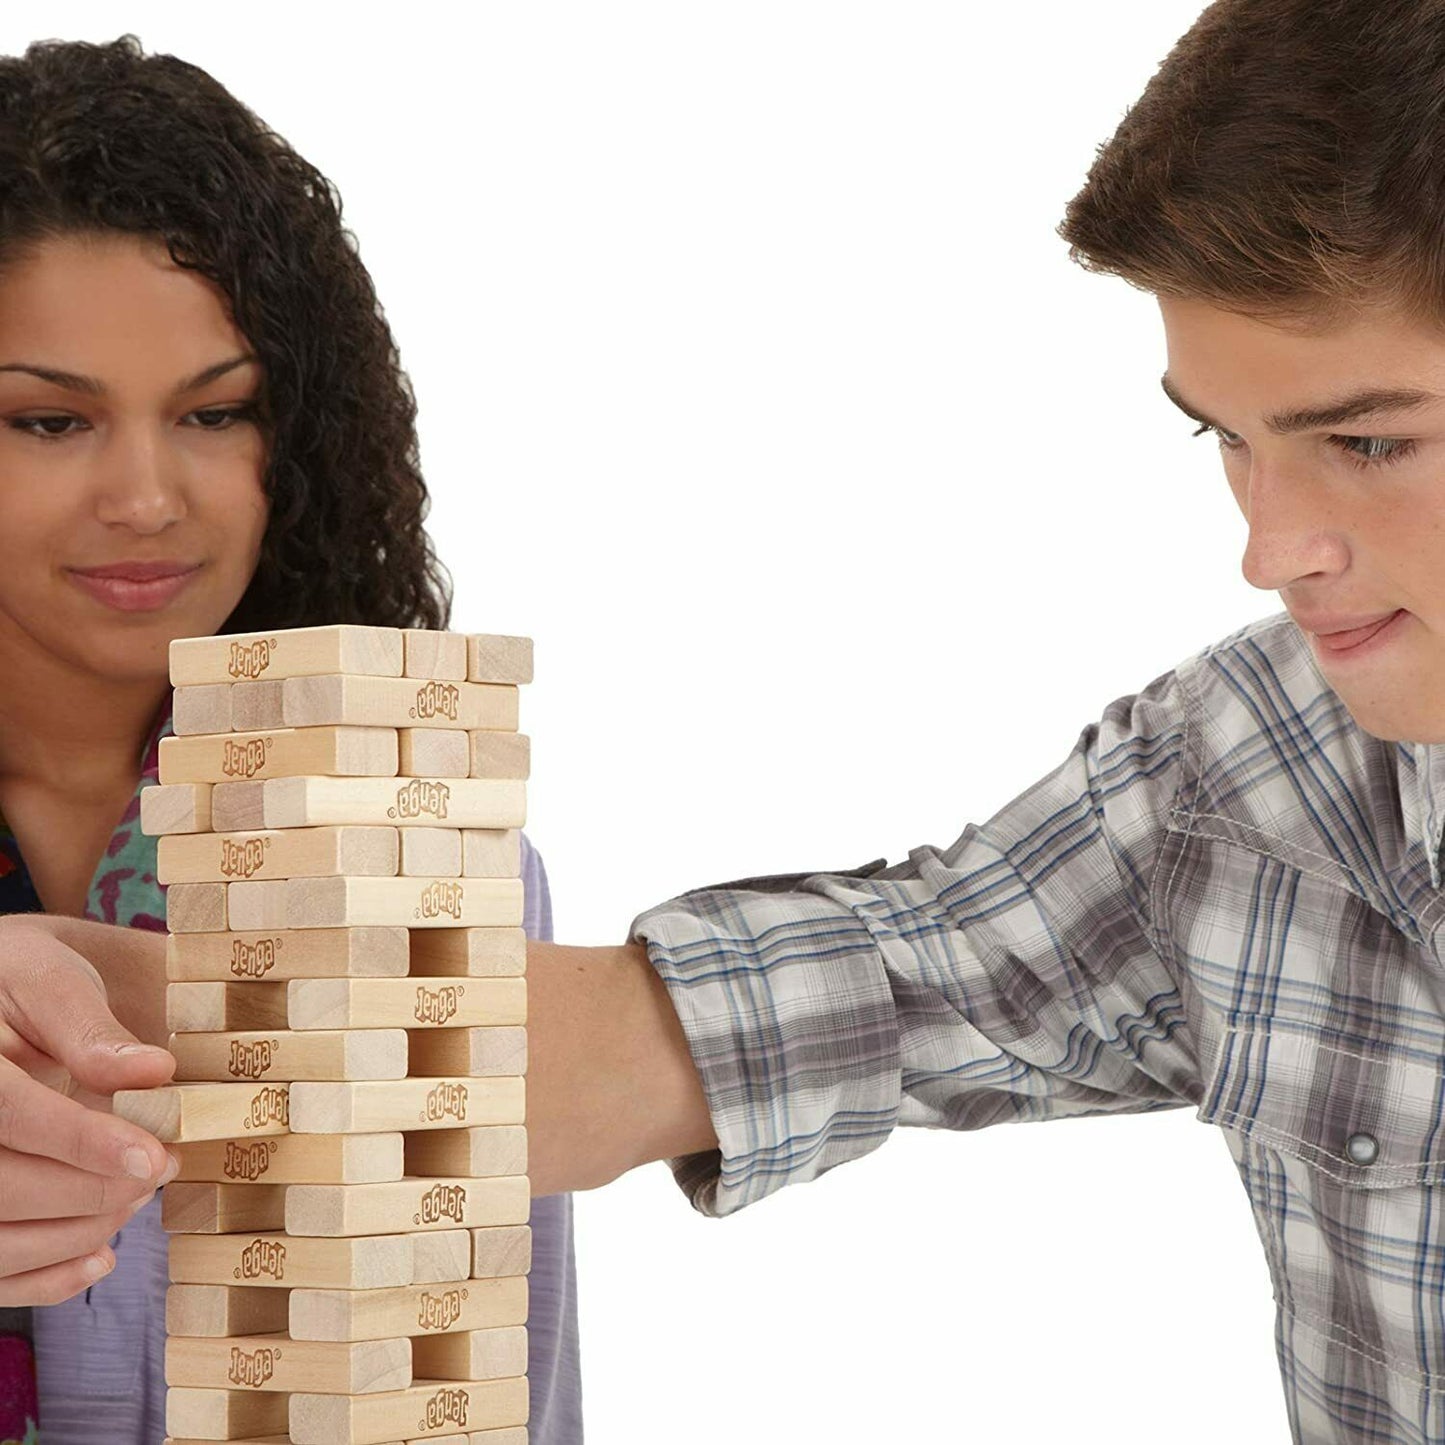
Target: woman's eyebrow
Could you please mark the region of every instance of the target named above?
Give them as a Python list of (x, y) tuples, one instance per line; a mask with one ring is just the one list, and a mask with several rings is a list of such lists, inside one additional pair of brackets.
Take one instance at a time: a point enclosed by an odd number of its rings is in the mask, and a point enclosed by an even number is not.
[[(1323, 428), (1336, 427), (1366, 417), (1411, 411), (1445, 400), (1440, 394), (1414, 388), (1368, 388), (1333, 401), (1274, 413), (1264, 418), (1266, 428), (1274, 434), (1283, 435)], [(1185, 400), (1177, 391), (1167, 373), (1161, 377), (1161, 388), (1176, 406), (1195, 421), (1214, 427), (1220, 426)]]
[[(0, 364), (0, 373), (13, 372), (29, 374), (64, 389), (95, 396), (105, 395), (107, 388), (99, 379), (59, 369), (23, 362)], [(240, 366), (260, 360), (253, 354), (248, 353), (212, 365), (178, 384), (172, 395), (179, 396), (202, 387)]]

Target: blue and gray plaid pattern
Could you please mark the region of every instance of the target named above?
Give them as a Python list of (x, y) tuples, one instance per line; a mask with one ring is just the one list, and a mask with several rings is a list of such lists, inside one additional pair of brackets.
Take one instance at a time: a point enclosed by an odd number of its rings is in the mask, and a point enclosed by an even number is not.
[(996, 1123), (1188, 1106), (1223, 1131), (1254, 1208), (1278, 1302), (1276, 1341), (1293, 1439), (1313, 1445), (1445, 1443), (1445, 985), (1440, 847), (1445, 815), (1445, 745), (1386, 742), (1363, 732), (1325, 681), (1293, 619), (1282, 613), (1244, 628), (1107, 708), (1057, 769), (945, 850), (920, 846), (901, 864), (747, 879), (693, 891), (641, 914), (631, 925), (669, 988), (704, 1084), (721, 1150), (673, 1162), (677, 1178), (700, 1211), (721, 1216), (876, 1148), (897, 1124), (970, 1130)]

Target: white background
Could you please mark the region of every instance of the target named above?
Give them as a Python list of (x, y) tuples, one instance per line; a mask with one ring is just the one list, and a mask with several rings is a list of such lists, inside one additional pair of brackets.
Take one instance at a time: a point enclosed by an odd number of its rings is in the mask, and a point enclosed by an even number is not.
[[(637, 912), (686, 888), (754, 873), (851, 867), (925, 842), (945, 846), (1054, 767), (1107, 704), (1279, 603), (1239, 577), (1244, 534), (1214, 449), (1162, 396), (1163, 337), (1153, 299), (1074, 266), (1053, 230), (1101, 144), (1200, 7), (1196, 0), (1053, 0), (1018, 6), (904, 3), (414, 4), (380, 10), (252, 3), (240, 8), (54, 1), (0, 11), (0, 52), (44, 36), (109, 40), (125, 29), (208, 70), (336, 182), (417, 391), (434, 532), (458, 583), (454, 627), (533, 635), (539, 669), (522, 714), (535, 743), (529, 832), (549, 864), (561, 942), (618, 942)], [(1268, 1277), (1243, 1190), (1220, 1137), (1183, 1112), (891, 1139), (879, 1153), (719, 1224), (694, 1215), (660, 1163), (577, 1201), (584, 1386), (591, 1445), (813, 1441), (1285, 1441)]]

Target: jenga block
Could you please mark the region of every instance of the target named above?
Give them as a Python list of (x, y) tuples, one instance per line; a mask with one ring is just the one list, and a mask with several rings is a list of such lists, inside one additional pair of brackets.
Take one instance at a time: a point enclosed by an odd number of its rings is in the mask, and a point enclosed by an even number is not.
[(526, 978), (438, 980), (409, 977), (405, 979), (299, 979), (288, 982), (288, 1018), (293, 1029), (354, 1029), (518, 1025), (526, 1023)]
[(470, 877), (519, 877), (521, 870), (521, 834), (517, 829), (499, 830), (464, 829), (462, 833), (462, 873)]
[(404, 1135), (404, 1161), (406, 1174), (410, 1176), (467, 1176), (481, 1178), (525, 1175), (528, 1167), (527, 1132), (525, 1126), (490, 1126), (428, 1131)]
[(468, 652), (466, 634), (422, 629), (404, 629), (404, 676), (409, 678), (463, 681), (467, 679)]
[(173, 933), (225, 931), (228, 923), (227, 900), (227, 885), (218, 883), (178, 885), (165, 889), (167, 929)]
[(389, 1133), (344, 1135), (290, 1135), (251, 1140), (213, 1140), (173, 1145), (181, 1164), (178, 1180), (257, 1184), (331, 1183), (340, 1184), (398, 1181), (405, 1175), (403, 1134)]
[[(334, 1083), (307, 1082), (275, 1087), (290, 1089), (290, 1118), (293, 1131), (299, 1133), (366, 1133), (455, 1127), (462, 1124), (517, 1124), (525, 1121), (525, 1092), (522, 1078), (482, 1079), (415, 1077), (397, 1081)], [(201, 1089), (237, 1088), (229, 1085), (195, 1085)]]
[(170, 681), (174, 687), (211, 683), (235, 683), (262, 678), (273, 679), (320, 673), (340, 672), (398, 677), (402, 671), (404, 651), (401, 629), (342, 624), (270, 632), (176, 639), (169, 644)]
[(339, 776), (395, 776), (398, 760), (396, 729), (377, 727), (322, 727), (298, 727), (186, 738), (168, 737), (160, 739), (158, 780), (162, 785), (184, 782), (226, 782), (316, 774)]
[(406, 777), (442, 778), (468, 778), (470, 774), (470, 757), (469, 734), (464, 730), (429, 728), (402, 728), (398, 730), (399, 754), (398, 775)]
[[(528, 1432), (525, 1426), (502, 1429), (496, 1429), (470, 1432), (465, 1438), (465, 1445), (528, 1445)], [(434, 1441), (431, 1445), (441, 1445), (441, 1441)]]
[(389, 728), (429, 726), (457, 729), (517, 730), (519, 711), (519, 693), (517, 687), (467, 682), (424, 681), (343, 675), (288, 678), (283, 687), (282, 701), (284, 722), (290, 728), (314, 728), (329, 725)]
[(186, 935), (167, 939), (167, 978), (173, 981), (279, 981), (293, 978), (406, 976), (410, 966), (409, 932), (403, 927), (375, 927), (327, 930), (265, 930)]
[(274, 981), (240, 984), (206, 981), (168, 983), (166, 991), (166, 1015), (169, 1028), (177, 1032), (204, 1032), (285, 1029), (287, 1008), (284, 982)]
[(528, 1383), (524, 1377), (478, 1383), (417, 1381), (408, 1389), (388, 1394), (345, 1396), (298, 1392), (289, 1401), (289, 1430), (294, 1445), (376, 1445), (402, 1437), (421, 1440), (461, 1429), (486, 1429), (525, 1424), (528, 1417)]
[(242, 1284), (258, 1287), (365, 1289), (396, 1287), (414, 1282), (413, 1235), (399, 1234), (372, 1237), (294, 1238), (279, 1232), (251, 1235), (174, 1235), (169, 1238), (169, 1275), (174, 1283)]
[(522, 927), (490, 927), (419, 931), (410, 933), (410, 973), (414, 976), (446, 976), (497, 977), (523, 975), (526, 962), (526, 937)]
[(228, 892), (228, 919), (233, 931), (252, 931), (283, 930), (287, 928), (288, 882), (284, 880), (247, 880), (226, 884)]
[[(524, 783), (483, 779), (399, 778), (333, 778), (310, 776), (265, 780), (263, 790), (263, 817), (266, 828), (284, 829), (346, 824), (497, 828), (521, 827), (525, 821), (526, 791)], [(213, 793), (212, 810), (215, 817), (218, 799)]]
[(476, 779), (493, 779), (526, 780), (531, 776), (531, 741), (529, 735), (518, 733), (474, 730), (469, 732), (469, 775)]
[(273, 730), (283, 727), (281, 704), (282, 679), (263, 679), (234, 683), (231, 690), (232, 729), (237, 732)]
[(246, 1388), (261, 1391), (308, 1391), (346, 1395), (361, 1395), (405, 1389), (412, 1383), (411, 1346), (409, 1338), (349, 1342), (294, 1341), (285, 1333), (219, 1338), (169, 1336), (165, 1346), (165, 1376), (167, 1385), (197, 1388)]
[[(290, 1445), (290, 1437), (286, 1434), (269, 1434), (263, 1436), (249, 1435), (231, 1442), (231, 1445)], [(168, 1434), (163, 1437), (162, 1445), (210, 1445), (209, 1441), (192, 1437), (181, 1437)], [(469, 1445), (469, 1438), (465, 1436), (458, 1437), (461, 1445)], [(269, 1396), (279, 1400), (284, 1404), (286, 1396)], [(428, 1442), (428, 1445), (439, 1445), (439, 1442)]]
[(483, 1027), (479, 1028), (408, 1029), (408, 1074), (433, 1076), (464, 1074), (479, 1077), (523, 1075), (527, 1072), (527, 1035), (524, 1027)]
[(393, 876), (398, 872), (399, 853), (398, 828), (385, 826), (322, 827), (161, 837), (157, 844), (157, 880), (162, 884), (350, 875)]
[(399, 1182), (363, 1185), (299, 1185), (287, 1187), (284, 1216), (286, 1233), (298, 1236), (340, 1236), (526, 1224), (530, 1216), (530, 1187), (525, 1175), (500, 1178), (405, 1178)]
[(473, 1249), (470, 1229), (415, 1233), (410, 1236), (413, 1242), (413, 1266), (411, 1282), (417, 1284), (453, 1283), (468, 1279), (472, 1273)]
[(526, 637), (504, 635), (470, 634), (468, 638), (468, 678), (475, 682), (489, 682), (523, 684), (532, 682), (534, 674), (533, 657), (533, 640)]
[(141, 789), (140, 818), (142, 834), (151, 835), (207, 833), (212, 828), (212, 783), (183, 783), (166, 786), (147, 786)]
[[(269, 1084), (258, 1087), (249, 1084), (200, 1083), (116, 1091), (112, 1097), (112, 1112), (149, 1131), (163, 1143), (203, 1139), (218, 1139), (286, 1133), (288, 1128), (288, 1084)], [(416, 1082), (409, 1080), (381, 1087), (397, 1087)], [(358, 1087), (353, 1084), (327, 1087)]]
[(227, 683), (212, 683), (199, 685), (176, 687), (173, 693), (172, 726), (175, 736), (227, 733), (232, 730), (231, 684)]
[(505, 1277), (530, 1273), (532, 1258), (532, 1239), (529, 1225), (497, 1228), (475, 1228), (470, 1231), (472, 1246), (471, 1275), (477, 1278)]
[[(278, 1290), (239, 1286), (179, 1284), (170, 1286), (166, 1293), (166, 1333), (175, 1335), (221, 1337), (257, 1333), (270, 1333), (288, 1329), (288, 1295)], [(347, 1292), (336, 1292), (344, 1298)]]
[[(524, 911), (523, 885), (520, 879), (341, 878), (294, 879), (285, 883), (287, 926), (292, 928), (397, 925), (413, 928), (504, 927), (521, 925)], [(233, 885), (229, 888), (268, 886), (264, 884)]]
[(374, 1291), (317, 1290), (292, 1290), (289, 1299), (289, 1332), (296, 1339), (353, 1340), (525, 1325), (528, 1315), (528, 1282), (525, 1277), (470, 1282), (445, 1288), (422, 1284)]
[(182, 1182), (176, 1179), (162, 1190), (162, 1228), (169, 1233), (208, 1234), (273, 1231), (285, 1228), (286, 1186), (277, 1184), (253, 1185), (206, 1182)]
[(262, 1031), (172, 1033), (167, 1046), (177, 1061), (177, 1081), (219, 1081), (251, 1079), (276, 1081), (382, 1079), (405, 1078), (408, 1067), (408, 1042), (403, 1029), (355, 1029), (266, 1032)]
[(211, 1440), (241, 1440), (287, 1429), (287, 1401), (285, 1396), (257, 1394), (234, 1390), (173, 1388), (167, 1392), (165, 1404), (167, 1429), (172, 1436)]
[(427, 1378), (471, 1381), (509, 1378), (526, 1374), (528, 1362), (528, 1341), (525, 1325), (476, 1330), (464, 1330), (413, 1338), (413, 1369), (417, 1375)]
[(266, 827), (264, 811), (264, 791), (266, 779), (249, 781), (230, 782), (202, 785), (212, 787), (211, 804), (212, 829), (218, 833), (237, 833), (259, 831)]
[(400, 846), (399, 873), (404, 876), (459, 877), (462, 872), (463, 851), (461, 830), (436, 827), (401, 827), (396, 830)]

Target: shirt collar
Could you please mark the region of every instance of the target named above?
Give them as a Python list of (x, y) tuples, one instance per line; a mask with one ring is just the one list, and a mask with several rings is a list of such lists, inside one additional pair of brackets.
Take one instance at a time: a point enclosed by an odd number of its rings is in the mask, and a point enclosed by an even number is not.
[(1402, 812), (1407, 838), (1421, 843), (1428, 861), (1432, 888), (1438, 890), (1442, 882), (1441, 855), (1442, 832), (1445, 828), (1445, 743), (1400, 743), (1396, 744)]

